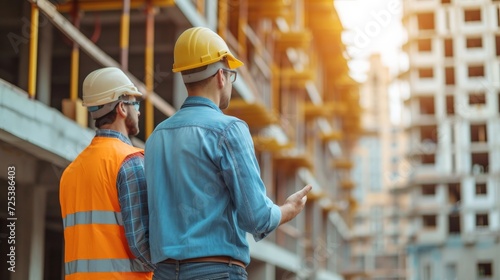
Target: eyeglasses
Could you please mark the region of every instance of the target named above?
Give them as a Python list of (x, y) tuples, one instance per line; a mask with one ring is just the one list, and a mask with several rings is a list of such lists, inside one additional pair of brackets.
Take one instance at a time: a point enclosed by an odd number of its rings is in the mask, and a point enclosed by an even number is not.
[(237, 71), (224, 68), (220, 68), (225, 72), (229, 72), (230, 73), (229, 78), (232, 84), (233, 83), (236, 81), (237, 75)]
[(140, 107), (140, 101), (129, 101), (123, 100), (123, 102), (122, 100), (123, 104), (129, 105), (133, 105), (136, 111), (139, 111)]

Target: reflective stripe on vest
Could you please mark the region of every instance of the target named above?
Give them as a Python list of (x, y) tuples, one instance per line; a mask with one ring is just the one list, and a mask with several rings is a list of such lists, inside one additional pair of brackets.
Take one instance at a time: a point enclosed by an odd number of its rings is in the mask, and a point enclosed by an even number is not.
[(94, 211), (79, 212), (67, 215), (63, 220), (64, 229), (65, 228), (77, 225), (100, 224), (104, 224), (123, 225), (123, 222), (121, 212), (92, 210)]
[(140, 262), (136, 260), (126, 259), (102, 259), (98, 260), (77, 260), (65, 263), (66, 276), (74, 273), (109, 272), (130, 272), (147, 271), (144, 267)]

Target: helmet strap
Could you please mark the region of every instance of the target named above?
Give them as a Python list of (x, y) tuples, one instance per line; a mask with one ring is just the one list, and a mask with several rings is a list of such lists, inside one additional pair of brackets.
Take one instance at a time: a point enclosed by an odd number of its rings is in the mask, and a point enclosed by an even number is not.
[(120, 98), (119, 99), (113, 102), (105, 104), (98, 106), (92, 106), (88, 107), (88, 109), (93, 119), (98, 119), (104, 116), (109, 113), (115, 108), (118, 103), (122, 101)]
[(224, 59), (215, 63), (207, 65), (206, 69), (203, 70), (198, 72), (187, 74), (182, 74), (182, 76), (184, 83), (188, 83), (197, 82), (205, 79), (217, 73), (218, 70), (222, 68), (226, 68), (227, 67)]

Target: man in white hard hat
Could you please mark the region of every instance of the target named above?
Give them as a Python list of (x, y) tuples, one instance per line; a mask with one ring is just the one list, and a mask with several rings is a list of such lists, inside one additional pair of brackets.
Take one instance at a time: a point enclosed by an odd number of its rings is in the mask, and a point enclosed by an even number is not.
[(291, 220), (303, 209), (311, 185), (290, 196), (283, 205), (278, 206), (267, 197), (265, 186), (261, 179), (258, 162), (255, 156), (253, 143), (247, 124), (241, 120), (224, 114), (221, 110), (228, 107), (231, 96), (232, 84), (237, 78), (236, 69), (244, 64), (234, 57), (221, 37), (208, 28), (195, 27), (182, 32), (174, 47), (174, 73), (180, 71), (189, 95), (178, 112), (157, 126), (146, 142), (145, 155), (145, 166), (148, 191), (148, 203), (150, 215), (150, 240), (152, 261), (157, 264), (154, 279), (247, 279), (246, 267), (250, 261), (249, 247), (246, 238), (246, 233), (251, 233), (256, 241), (261, 240), (280, 225)]
[(91, 72), (83, 81), (83, 104), (88, 108), (98, 130), (92, 141), (65, 170), (60, 181), (60, 201), (64, 228), (65, 246), (65, 269), (66, 279), (151, 279), (154, 266), (150, 261), (148, 237), (148, 220), (146, 184), (144, 172), (144, 153), (142, 149), (133, 147), (129, 137), (137, 135), (139, 131), (138, 120), (140, 114), (138, 100), (142, 95), (124, 73), (119, 68), (109, 67)]

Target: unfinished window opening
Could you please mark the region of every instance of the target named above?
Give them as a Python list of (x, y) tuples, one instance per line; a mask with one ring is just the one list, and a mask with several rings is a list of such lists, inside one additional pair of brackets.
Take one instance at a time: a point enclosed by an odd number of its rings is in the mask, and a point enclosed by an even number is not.
[(454, 107), (454, 96), (452, 95), (447, 95), (446, 98), (446, 109), (447, 115), (451, 116), (455, 114)]
[(481, 20), (481, 10), (479, 9), (469, 9), (464, 11), (464, 21), (467, 22), (480, 22)]
[(418, 70), (419, 78), (433, 78), (433, 68), (422, 68)]
[(435, 229), (437, 224), (437, 219), (436, 215), (423, 215), (422, 218), (422, 222), (425, 229)]
[(484, 173), (488, 173), (489, 166), (489, 162), (488, 153), (473, 153), (471, 154), (472, 164), (472, 173), (475, 175)]
[(424, 164), (428, 164), (430, 165), (435, 164), (435, 154), (425, 154), (423, 155), (422, 155), (421, 159), (421, 163)]
[(456, 183), (454, 183), (448, 185), (448, 199), (450, 204), (455, 204), (461, 201), (461, 197), (460, 184)]
[(445, 67), (445, 84), (448, 85), (454, 85), (455, 83), (455, 72), (454, 67)]
[(485, 183), (476, 183), (475, 188), (475, 194), (479, 196), (483, 196), (487, 195), (487, 184)]
[[(500, 28), (500, 7), (498, 7), (497, 10), (497, 26), (499, 26)], [(492, 0), (495, 1), (500, 1), (498, 0)]]
[(482, 48), (482, 39), (481, 37), (477, 37), (475, 38), (467, 38), (466, 41), (466, 47), (470, 49), (471, 48)]
[(482, 65), (478, 65), (480, 66), (469, 66), (468, 69), (468, 77), (484, 77), (484, 66)]
[(420, 114), (425, 115), (433, 115), (435, 114), (434, 97), (432, 96), (424, 96), (426, 97), (421, 97), (419, 98), (419, 102)]
[(489, 225), (489, 218), (487, 213), (479, 213), (477, 214), (476, 215), (476, 227), (488, 227)]
[(485, 105), (486, 103), (486, 95), (483, 93), (472, 93), (470, 94), (469, 95), (469, 105)]
[(432, 49), (432, 43), (431, 39), (419, 39), (417, 43), (418, 45), (418, 51), (421, 52), (430, 52)]
[(430, 125), (426, 126), (421, 126), (420, 128), (420, 132), (421, 142), (430, 142), (437, 143), (437, 136), (438, 134), (436, 125)]
[(427, 196), (434, 196), (436, 193), (436, 185), (434, 184), (425, 184), (421, 186), (421, 189), (422, 195)]
[(495, 37), (496, 47), (496, 55), (499, 56), (500, 56), (500, 35), (498, 35)]
[(451, 39), (445, 39), (444, 42), (444, 51), (445, 57), (453, 57), (454, 53), (453, 48), (453, 40)]
[(448, 217), (448, 230), (449, 234), (460, 234), (460, 216), (457, 214), (450, 214)]
[(434, 13), (423, 13), (417, 15), (418, 25), (418, 29), (421, 30), (434, 30)]
[(487, 142), (487, 128), (486, 124), (471, 124), (470, 127), (470, 136), (471, 142)]
[(493, 277), (493, 267), (492, 262), (479, 262), (477, 265), (478, 278), (479, 277), (489, 277), (487, 278)]

